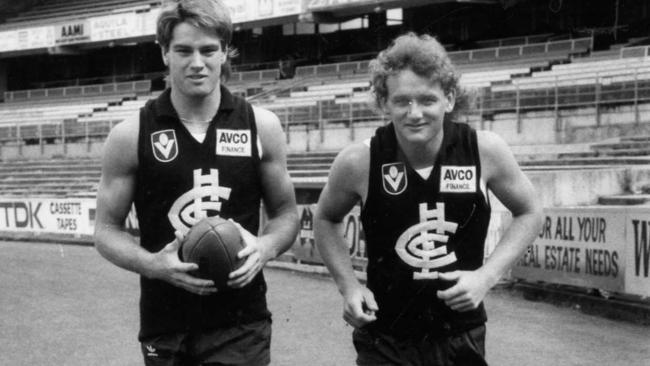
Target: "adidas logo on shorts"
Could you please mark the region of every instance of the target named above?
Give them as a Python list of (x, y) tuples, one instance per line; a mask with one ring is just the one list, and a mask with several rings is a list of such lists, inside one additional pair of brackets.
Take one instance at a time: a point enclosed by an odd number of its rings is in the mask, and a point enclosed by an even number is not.
[(145, 347), (147, 351), (146, 356), (149, 357), (157, 357), (159, 356), (155, 347), (151, 345), (146, 345)]

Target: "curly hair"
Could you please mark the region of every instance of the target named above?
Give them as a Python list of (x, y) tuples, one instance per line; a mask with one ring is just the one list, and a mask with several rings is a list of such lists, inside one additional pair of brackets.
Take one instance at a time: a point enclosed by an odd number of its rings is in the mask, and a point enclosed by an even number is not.
[(377, 57), (369, 63), (371, 75), (371, 90), (376, 107), (381, 109), (388, 97), (387, 78), (407, 69), (422, 77), (438, 82), (446, 95), (454, 93), (456, 102), (453, 111), (448, 113), (449, 117), (455, 117), (459, 111), (467, 109), (469, 105), (469, 95), (459, 84), (460, 75), (452, 63), (445, 49), (434, 37), (425, 34), (417, 36), (413, 31), (395, 38), (389, 47), (379, 53)]

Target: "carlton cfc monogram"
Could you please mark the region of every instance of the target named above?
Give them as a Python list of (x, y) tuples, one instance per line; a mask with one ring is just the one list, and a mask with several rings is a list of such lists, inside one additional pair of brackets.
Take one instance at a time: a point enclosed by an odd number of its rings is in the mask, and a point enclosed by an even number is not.
[(449, 241), (449, 234), (455, 233), (458, 226), (457, 223), (446, 221), (445, 216), (445, 203), (438, 202), (434, 209), (428, 209), (427, 203), (419, 203), (419, 214), (420, 222), (410, 227), (398, 238), (395, 249), (399, 257), (406, 263), (413, 267), (421, 269), (421, 272), (414, 272), (413, 278), (417, 280), (424, 279), (438, 279), (438, 272), (433, 270), (443, 267), (456, 262), (456, 256), (454, 252), (449, 253), (446, 245)]
[[(197, 169), (193, 171), (193, 188), (180, 196), (174, 203), (168, 213), (168, 219), (174, 228), (184, 234), (186, 234), (192, 226), (205, 217), (212, 216), (221, 212), (222, 200), (228, 200), (232, 189), (219, 185), (219, 171), (211, 168), (209, 174), (202, 174), (202, 169)], [(208, 211), (213, 211), (215, 214), (208, 215)]]

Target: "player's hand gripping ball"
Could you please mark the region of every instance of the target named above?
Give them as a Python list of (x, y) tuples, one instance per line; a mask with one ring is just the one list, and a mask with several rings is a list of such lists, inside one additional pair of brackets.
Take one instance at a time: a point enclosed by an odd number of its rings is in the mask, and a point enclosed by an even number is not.
[(218, 291), (230, 289), (227, 284), (229, 274), (240, 267), (246, 259), (237, 257), (238, 252), (244, 248), (245, 244), (235, 224), (218, 216), (203, 219), (196, 223), (185, 236), (181, 245), (180, 254), (181, 261), (199, 264), (199, 269), (194, 275), (201, 278), (213, 280)]

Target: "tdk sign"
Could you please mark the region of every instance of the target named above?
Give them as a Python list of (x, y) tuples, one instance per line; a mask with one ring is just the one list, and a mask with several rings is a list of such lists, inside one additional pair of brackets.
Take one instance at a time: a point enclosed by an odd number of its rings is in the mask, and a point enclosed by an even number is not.
[(469, 193), (476, 192), (476, 166), (441, 166), (440, 185), (440, 192), (453, 193)]
[(223, 156), (234, 156), (251, 157), (251, 134), (250, 130), (216, 129), (216, 155)]

